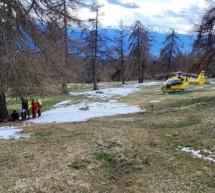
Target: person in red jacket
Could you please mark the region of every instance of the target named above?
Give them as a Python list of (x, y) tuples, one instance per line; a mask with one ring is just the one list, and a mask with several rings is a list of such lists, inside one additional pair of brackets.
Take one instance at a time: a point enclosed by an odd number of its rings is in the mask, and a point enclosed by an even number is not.
[(34, 100), (33, 98), (32, 101), (32, 118), (36, 118), (36, 114), (37, 114), (39, 106), (39, 102)]

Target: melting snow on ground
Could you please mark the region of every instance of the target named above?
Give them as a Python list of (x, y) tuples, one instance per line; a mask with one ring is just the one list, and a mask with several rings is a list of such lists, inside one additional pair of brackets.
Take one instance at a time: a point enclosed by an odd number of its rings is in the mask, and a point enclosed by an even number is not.
[(40, 123), (63, 122), (72, 122), (85, 121), (91, 118), (98, 117), (108, 116), (122, 114), (127, 114), (132, 113), (143, 112), (144, 110), (137, 106), (132, 106), (125, 103), (120, 103), (116, 101), (121, 97), (127, 96), (129, 94), (136, 92), (140, 90), (139, 86), (148, 86), (160, 84), (160, 82), (149, 82), (147, 83), (135, 84), (131, 85), (127, 85), (117, 88), (109, 88), (93, 91), (74, 92), (70, 92), (70, 96), (75, 96), (84, 95), (90, 98), (98, 98), (104, 100), (110, 100), (107, 102), (84, 102), (77, 104), (69, 105), (71, 101), (64, 101), (55, 105), (55, 109), (50, 110), (43, 113), (41, 117), (34, 119), (29, 120), (29, 122), (36, 123)]
[(71, 97), (72, 96), (75, 96), (84, 95), (90, 98), (97, 98), (105, 100), (113, 98), (117, 99), (117, 98), (126, 96), (129, 94), (139, 91), (141, 89), (138, 87), (146, 86), (150, 86), (159, 85), (162, 83), (160, 82), (148, 82), (144, 83), (140, 83), (134, 84), (122, 85), (122, 87), (116, 88), (110, 88), (102, 89), (94, 91), (90, 91), (74, 92), (70, 92)]
[[(95, 91), (73, 92), (70, 93), (71, 96), (75, 96), (84, 95), (90, 98), (96, 98), (101, 99), (106, 101), (102, 102), (84, 102), (77, 104), (72, 105), (70, 100), (63, 101), (53, 106), (53, 109), (42, 113), (42, 116), (34, 119), (29, 120), (26, 122), (35, 123), (50, 123), (54, 122), (58, 123), (63, 122), (77, 122), (89, 120), (91, 118), (99, 117), (116, 115), (123, 114), (135, 113), (140, 112), (145, 112), (140, 107), (136, 106), (132, 106), (125, 103), (121, 103), (117, 101), (120, 97), (124, 97), (132, 93), (139, 91), (141, 86), (152, 86), (157, 85), (162, 83), (160, 82), (147, 82), (145, 83), (128, 85), (124, 85), (118, 88), (108, 88)], [(0, 127), (0, 138), (8, 139), (12, 137), (17, 138), (24, 136), (19, 133), (22, 129), (11, 127)]]
[(11, 139), (9, 138), (19, 139), (20, 137), (27, 138), (25, 137), (30, 137), (30, 134), (23, 134), (19, 132), (23, 130), (24, 129), (14, 128), (16, 127), (3, 126), (5, 127), (0, 127), (0, 139)]
[(104, 89), (93, 91), (74, 92), (70, 92), (71, 97), (72, 96), (75, 96), (84, 95), (90, 98), (98, 98), (104, 100), (105, 100), (119, 96), (122, 97), (127, 96), (127, 95), (135, 92), (141, 90), (137, 88), (127, 87), (121, 87), (119, 88), (110, 88)]
[(56, 108), (59, 107), (66, 106), (71, 104), (71, 100), (65, 100), (67, 101), (63, 101), (54, 105), (52, 106)]
[(161, 101), (159, 100), (151, 100), (150, 103), (159, 103)]
[(152, 86), (161, 85), (162, 83), (162, 81), (153, 81), (155, 82), (150, 82), (138, 83), (130, 85), (122, 85), (125, 87), (134, 87), (138, 88), (144, 86)]
[(137, 106), (131, 106), (125, 103), (111, 102), (102, 103), (98, 102), (87, 103), (83, 102), (78, 104), (65, 107), (56, 108), (52, 110), (44, 112), (41, 117), (34, 119), (29, 120), (29, 122), (35, 123), (39, 123), (64, 122), (76, 122), (85, 121), (91, 118), (98, 117), (108, 116), (122, 114), (126, 114), (139, 112), (143, 112), (145, 110), (141, 110), (141, 108)]
[(193, 155), (199, 158), (203, 158), (203, 159), (215, 162), (215, 152), (213, 152), (206, 150), (201, 151), (208, 155), (204, 155), (200, 153), (202, 152), (199, 150), (195, 150), (194, 148), (190, 147), (183, 147), (179, 146), (180, 150), (183, 151), (192, 153)]

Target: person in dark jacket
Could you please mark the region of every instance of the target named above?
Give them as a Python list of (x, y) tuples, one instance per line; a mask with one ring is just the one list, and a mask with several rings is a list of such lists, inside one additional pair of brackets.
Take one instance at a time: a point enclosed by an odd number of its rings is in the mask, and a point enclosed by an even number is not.
[(22, 108), (21, 112), (22, 120), (26, 120), (27, 116), (28, 105), (27, 100), (23, 98), (22, 101)]
[(13, 110), (13, 112), (10, 116), (13, 122), (14, 121), (19, 120), (19, 113), (15, 111), (17, 110)]

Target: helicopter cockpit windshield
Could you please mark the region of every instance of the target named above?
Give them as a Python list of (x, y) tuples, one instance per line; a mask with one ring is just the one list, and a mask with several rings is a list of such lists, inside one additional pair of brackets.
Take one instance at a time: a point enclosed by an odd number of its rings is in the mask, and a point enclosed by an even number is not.
[(182, 80), (169, 80), (165, 83), (169, 86), (176, 85), (178, 85), (182, 84)]

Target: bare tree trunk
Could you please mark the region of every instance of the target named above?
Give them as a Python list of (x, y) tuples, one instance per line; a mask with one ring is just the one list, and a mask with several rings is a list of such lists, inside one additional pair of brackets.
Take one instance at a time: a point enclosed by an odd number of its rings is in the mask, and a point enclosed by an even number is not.
[[(170, 73), (173, 69), (172, 64), (172, 57), (173, 47), (173, 43), (172, 44), (171, 42), (170, 54), (168, 60), (168, 70)], [(173, 38), (172, 37), (172, 42), (173, 42)]]
[(93, 64), (93, 90), (98, 90), (97, 79), (96, 66), (96, 60), (94, 57)]
[(68, 90), (67, 81), (64, 81), (64, 83), (62, 83), (62, 92), (66, 94), (68, 93)]
[(124, 61), (122, 59), (122, 67), (121, 74), (122, 84), (125, 84), (125, 70)]
[(140, 49), (140, 30), (138, 26), (138, 69), (139, 73), (138, 71), (139, 77), (139, 83), (143, 83), (143, 70), (141, 62), (141, 58), (140, 60), (141, 56)]
[(139, 73), (138, 71), (139, 77), (139, 83), (143, 83), (143, 75), (144, 71), (143, 64), (142, 65), (141, 61), (139, 56), (138, 63), (138, 69)]
[(97, 66), (97, 57), (98, 41), (97, 43), (98, 39), (98, 3), (97, 1), (96, 14), (96, 22), (95, 37), (95, 49), (93, 63), (93, 90), (98, 90), (97, 79), (97, 68), (96, 70)]
[(144, 68), (145, 64), (143, 60), (141, 67), (141, 83), (143, 83), (144, 79)]
[(6, 104), (6, 97), (4, 92), (1, 92), (0, 95), (0, 122), (5, 118), (9, 117), (8, 116), (8, 112)]
[(123, 38), (121, 41), (121, 48), (120, 46), (121, 52), (121, 76), (122, 84), (125, 84), (125, 67), (124, 60), (123, 45)]
[(66, 15), (67, 13), (66, 0), (64, 0), (64, 56), (65, 58), (63, 70), (64, 74), (63, 77), (64, 75), (63, 79), (62, 88), (63, 93), (68, 93), (67, 76), (66, 78), (65, 69), (66, 68), (68, 67), (68, 44), (67, 37), (68, 39), (67, 28), (67, 20)]

